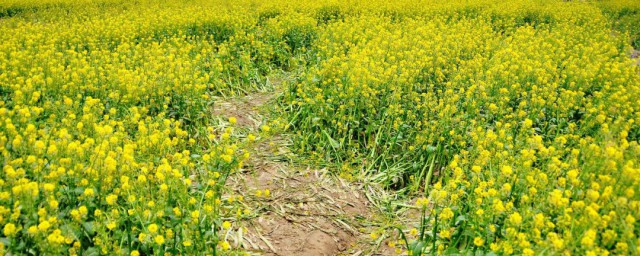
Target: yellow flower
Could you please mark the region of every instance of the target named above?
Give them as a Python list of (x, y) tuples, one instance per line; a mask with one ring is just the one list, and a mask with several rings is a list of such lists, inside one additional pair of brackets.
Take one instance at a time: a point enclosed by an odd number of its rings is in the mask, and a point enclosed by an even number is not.
[(34, 225), (35, 226), (30, 226), (27, 231), (30, 235), (34, 235), (37, 234), (38, 230), (38, 228)]
[(117, 222), (111, 221), (107, 223), (106, 227), (110, 230), (111, 230), (115, 229), (117, 225), (116, 223)]
[(511, 166), (509, 166), (505, 165), (501, 167), (501, 173), (506, 176), (508, 176), (512, 174), (513, 172)]
[(83, 205), (78, 208), (79, 213), (83, 216), (86, 216), (88, 214), (88, 210), (86, 206)]
[(223, 229), (230, 229), (232, 225), (230, 222), (226, 221), (224, 221), (222, 225)]
[(527, 248), (523, 250), (523, 255), (530, 256), (535, 255), (535, 253), (532, 249), (528, 248)]
[(449, 229), (445, 229), (440, 232), (440, 236), (445, 239), (447, 239), (451, 238), (451, 231)]
[(590, 229), (584, 234), (581, 240), (581, 244), (587, 248), (593, 246), (597, 235), (596, 231), (592, 229)]
[(151, 232), (153, 234), (157, 233), (158, 229), (158, 226), (155, 224), (150, 224), (148, 227), (149, 232)]
[(62, 233), (60, 229), (57, 229), (47, 236), (47, 241), (51, 243), (57, 244), (61, 244), (65, 242), (65, 237), (61, 235)]
[(165, 243), (165, 239), (162, 235), (158, 235), (154, 237), (154, 242), (159, 245), (161, 245)]
[(87, 197), (93, 197), (95, 194), (94, 190), (91, 188), (86, 188), (83, 193), (84, 196)]
[(45, 191), (50, 192), (54, 190), (55, 189), (55, 185), (51, 183), (47, 183), (43, 185), (45, 186), (44, 187)]
[(49, 222), (45, 220), (46, 221), (42, 221), (38, 226), (38, 230), (42, 232), (43, 232), (47, 231), (50, 227), (51, 226)]
[(229, 250), (231, 246), (230, 246), (229, 242), (225, 241), (223, 241), (219, 243), (220, 247), (224, 250)]
[(429, 200), (426, 198), (418, 198), (416, 201), (416, 206), (421, 207), (427, 207), (429, 203)]
[(517, 211), (509, 216), (509, 220), (513, 225), (518, 226), (522, 223), (522, 217)]
[(444, 222), (445, 221), (451, 219), (454, 215), (453, 211), (449, 207), (445, 207), (440, 214), (440, 216)]
[(484, 239), (480, 237), (475, 237), (474, 240), (474, 245), (478, 246), (479, 247), (483, 246), (484, 244)]
[(57, 200), (53, 199), (49, 199), (48, 202), (48, 203), (50, 207), (50, 208), (54, 209), (57, 209), (59, 205), (59, 202)]
[(71, 211), (70, 214), (74, 220), (79, 221), (81, 220), (80, 213), (78, 210), (75, 209)]
[(628, 250), (628, 244), (624, 242), (618, 242), (616, 245), (616, 251), (617, 251), (622, 254), (625, 254)]
[(5, 236), (10, 237), (16, 234), (17, 233), (17, 229), (15, 225), (12, 223), (7, 223), (4, 227), (3, 232)]
[(633, 226), (636, 221), (636, 219), (630, 214), (625, 217), (625, 221), (628, 225)]
[(178, 216), (182, 216), (182, 212), (180, 208), (176, 207), (173, 208), (173, 212), (176, 216), (180, 217)]
[(106, 198), (106, 201), (108, 205), (113, 205), (117, 202), (118, 196), (113, 194), (109, 194)]
[(138, 240), (144, 243), (144, 240), (145, 242), (147, 238), (147, 234), (143, 233), (140, 233), (138, 236)]
[(138, 250), (133, 250), (132, 252), (131, 250), (130, 256), (140, 256), (140, 254)]

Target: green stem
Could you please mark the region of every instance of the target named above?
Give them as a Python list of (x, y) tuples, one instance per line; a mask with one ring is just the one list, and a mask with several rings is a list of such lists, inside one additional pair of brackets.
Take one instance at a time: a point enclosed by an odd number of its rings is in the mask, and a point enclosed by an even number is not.
[(426, 179), (425, 180), (425, 196), (428, 196), (429, 194), (429, 185), (430, 185), (433, 173), (433, 171), (435, 163), (436, 154), (435, 153), (432, 157), (431, 162), (429, 166), (429, 168)]
[(432, 255), (435, 255), (436, 249), (437, 232), (438, 222), (438, 214), (436, 210), (435, 216), (435, 220), (433, 230), (432, 251)]

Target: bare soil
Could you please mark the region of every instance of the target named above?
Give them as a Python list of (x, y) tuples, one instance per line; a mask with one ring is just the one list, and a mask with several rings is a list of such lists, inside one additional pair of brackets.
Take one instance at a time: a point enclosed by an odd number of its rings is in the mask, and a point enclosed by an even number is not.
[(238, 97), (228, 100), (219, 99), (215, 101), (213, 108), (213, 115), (225, 117), (227, 119), (234, 116), (237, 120), (237, 125), (241, 127), (257, 129), (262, 122), (262, 118), (260, 114), (261, 109), (264, 107), (265, 103), (271, 100), (275, 97), (274, 93), (263, 92), (263, 93), (250, 94), (242, 97)]
[[(259, 210), (257, 217), (248, 221), (248, 231), (244, 238), (246, 248), (262, 255), (328, 255), (351, 254), (358, 238), (364, 236), (359, 220), (370, 218), (373, 214), (369, 201), (357, 187), (338, 178), (328, 175), (328, 171), (294, 166), (288, 163), (271, 160), (266, 157), (281, 154), (282, 150), (277, 148), (283, 138), (275, 138), (258, 147), (261, 153), (248, 164), (246, 171), (230, 179), (226, 185), (234, 188), (238, 194), (245, 194), (245, 201)], [(267, 189), (271, 192), (270, 196), (256, 196), (256, 191), (263, 191)]]
[(633, 49), (630, 55), (630, 56), (634, 61), (635, 59), (635, 64), (639, 66), (640, 66), (640, 50)]

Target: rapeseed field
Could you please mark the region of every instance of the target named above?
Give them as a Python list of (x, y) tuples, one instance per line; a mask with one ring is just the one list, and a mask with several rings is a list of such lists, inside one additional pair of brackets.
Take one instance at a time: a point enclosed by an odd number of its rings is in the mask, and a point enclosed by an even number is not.
[[(401, 255), (456, 254), (507, 255), (640, 255), (640, 71), (635, 48), (640, 48), (640, 2), (628, 0), (595, 1), (515, 0), (429, 1), (327, 1), (83, 0), (0, 0), (0, 162), (0, 255), (255, 255), (228, 234), (246, 229), (241, 222), (256, 215), (225, 183), (227, 178), (245, 167), (259, 141), (277, 132), (290, 134), (296, 156), (350, 181), (375, 183), (415, 203), (422, 214), (407, 226), (382, 226), (370, 234), (374, 240), (383, 233), (391, 237), (388, 245)], [(267, 77), (276, 71), (295, 74), (276, 99), (272, 116), (257, 129), (238, 127), (236, 117), (221, 118), (210, 111), (217, 99), (247, 94), (268, 89)]]

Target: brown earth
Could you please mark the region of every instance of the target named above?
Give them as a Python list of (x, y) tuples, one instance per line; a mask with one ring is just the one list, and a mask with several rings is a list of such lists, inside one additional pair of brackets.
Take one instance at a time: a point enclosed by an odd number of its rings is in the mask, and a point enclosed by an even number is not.
[(276, 94), (264, 92), (262, 93), (257, 93), (235, 98), (231, 100), (224, 100), (220, 99), (215, 101), (213, 108), (213, 115), (225, 117), (225, 118), (234, 117), (237, 119), (237, 125), (241, 127), (257, 129), (262, 122), (262, 116), (259, 114), (265, 103), (273, 99)]
[(632, 59), (636, 60), (636, 65), (640, 66), (640, 50), (632, 50), (632, 52), (630, 56)]
[[(240, 194), (244, 194), (245, 201), (257, 209), (257, 217), (247, 222), (248, 232), (244, 237), (246, 249), (264, 255), (333, 255), (354, 253), (350, 250), (356, 243), (358, 238), (364, 236), (359, 220), (370, 218), (373, 212), (369, 202), (358, 187), (335, 177), (330, 176), (327, 171), (300, 167), (288, 163), (269, 160), (268, 156), (280, 155), (284, 150), (274, 147), (283, 144), (282, 138), (275, 138), (258, 146), (260, 153), (247, 165), (246, 172), (231, 178), (226, 184)], [(255, 191), (263, 191), (267, 189), (271, 192), (270, 196), (257, 196)]]

